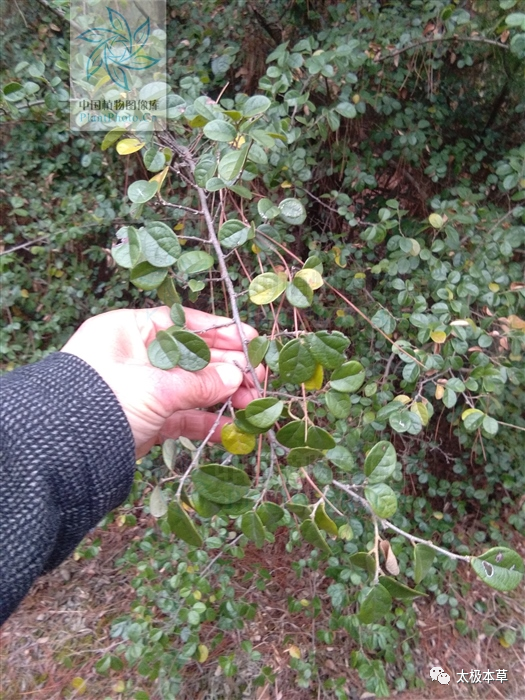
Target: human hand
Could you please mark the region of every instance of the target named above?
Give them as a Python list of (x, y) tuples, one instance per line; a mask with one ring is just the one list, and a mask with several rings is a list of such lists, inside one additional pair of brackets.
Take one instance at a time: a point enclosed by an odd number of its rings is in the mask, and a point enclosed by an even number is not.
[[(237, 328), (229, 318), (219, 317), (192, 309), (185, 309), (187, 329), (193, 331), (206, 330), (198, 335), (210, 346), (211, 360), (207, 367), (197, 372), (188, 372), (179, 368), (160, 370), (150, 364), (146, 350), (158, 331), (173, 326), (167, 306), (152, 309), (134, 310), (116, 310), (89, 319), (81, 326), (61, 351), (78, 356), (94, 368), (112, 389), (125, 413), (134, 436), (137, 458), (142, 457), (156, 444), (183, 435), (191, 439), (203, 439), (210, 431), (216, 419), (215, 413), (199, 410), (231, 398), (234, 407), (243, 408), (257, 396), (251, 375), (245, 372), (246, 362)], [(257, 331), (243, 323), (244, 333), (248, 341), (257, 336)], [(220, 429), (227, 419), (223, 418), (210, 439), (220, 441)], [(261, 379), (263, 370), (259, 367), (257, 373)]]

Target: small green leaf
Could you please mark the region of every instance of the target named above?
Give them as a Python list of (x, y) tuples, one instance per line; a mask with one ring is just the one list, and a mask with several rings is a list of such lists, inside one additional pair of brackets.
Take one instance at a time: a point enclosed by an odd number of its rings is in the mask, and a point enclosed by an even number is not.
[(482, 411), (472, 408), (464, 410), (461, 416), (464, 424), (465, 429), (470, 432), (478, 429), (482, 425), (485, 415)]
[(310, 517), (312, 509), (311, 507), (300, 503), (296, 503), (292, 501), (290, 501), (285, 504), (288, 511), (298, 516), (302, 520)]
[(372, 578), (375, 574), (376, 570), (376, 565), (374, 557), (370, 554), (366, 552), (357, 552), (348, 557), (351, 564), (359, 568), (364, 569)]
[(247, 147), (245, 146), (238, 150), (231, 150), (224, 154), (219, 162), (218, 169), (219, 177), (226, 181), (233, 181), (241, 172), (244, 166), (247, 156)]
[(364, 465), (364, 471), (370, 484), (379, 483), (384, 481), (390, 477), (394, 473), (396, 465), (396, 452), (394, 447), (389, 441), (380, 441), (369, 451), (366, 457)]
[(256, 445), (256, 439), (255, 435), (246, 433), (238, 429), (236, 425), (232, 423), (224, 425), (221, 431), (221, 441), (224, 447), (232, 454), (241, 455), (248, 454), (254, 450)]
[(267, 430), (272, 427), (281, 415), (284, 403), (275, 398), (266, 398), (262, 399), (257, 399), (249, 403), (245, 409), (245, 417), (248, 422), (260, 429)]
[(125, 129), (122, 127), (115, 127), (105, 135), (101, 145), (101, 150), (105, 151), (114, 143), (119, 140), (120, 137), (125, 133)]
[(251, 231), (251, 227), (246, 225), (239, 221), (235, 220), (229, 220), (219, 229), (218, 238), (222, 246), (229, 249), (237, 247), (245, 243), (249, 239)]
[(204, 188), (209, 180), (214, 177), (217, 167), (217, 162), (215, 156), (211, 154), (204, 154), (198, 161), (195, 167), (194, 174), (195, 181), (198, 186)]
[(493, 547), (478, 557), (473, 557), (470, 563), (476, 574), (487, 584), (497, 590), (504, 592), (514, 590), (521, 582), (523, 578), (525, 569), (522, 558), (514, 551), (505, 547)]
[(202, 547), (203, 540), (191, 519), (179, 502), (171, 502), (168, 507), (168, 523), (171, 531), (188, 544), (198, 547)]
[(201, 370), (209, 364), (211, 357), (210, 349), (204, 340), (199, 336), (193, 332), (175, 329), (168, 329), (167, 333), (177, 344), (180, 355), (178, 366), (184, 370), (193, 372)]
[(165, 497), (159, 485), (156, 485), (153, 490), (150, 497), (150, 512), (153, 517), (158, 518), (163, 517), (167, 513), (168, 509), (168, 505), (166, 501)]
[(348, 472), (353, 471), (355, 464), (354, 458), (350, 451), (345, 447), (341, 445), (337, 445), (325, 453), (326, 458), (343, 471)]
[(330, 381), (331, 388), (341, 392), (354, 393), (361, 387), (365, 380), (365, 371), (363, 365), (359, 362), (355, 361), (351, 361), (344, 364), (333, 372)]
[(154, 339), (149, 345), (147, 351), (149, 361), (153, 366), (164, 370), (168, 370), (177, 366), (180, 358), (180, 351), (177, 343), (170, 334), (165, 331), (159, 331)]
[(390, 611), (392, 604), (392, 597), (386, 588), (380, 584), (376, 584), (369, 592), (360, 606), (358, 617), (359, 621), (363, 624), (369, 624), (378, 622)]
[(497, 420), (485, 414), (482, 424), (482, 429), (488, 436), (493, 437), (498, 433), (499, 427)]
[[(145, 151), (143, 155), (143, 159), (145, 167), (151, 172), (159, 172), (165, 167), (166, 161), (165, 152), (161, 149), (157, 149), (156, 147), (152, 147)], [(118, 151), (118, 145), (117, 148)]]
[(284, 516), (285, 512), (282, 507), (272, 502), (268, 501), (261, 504), (256, 511), (263, 525), (270, 527), (279, 523)]
[(184, 307), (179, 303), (172, 303), (170, 310), (170, 317), (174, 324), (179, 327), (184, 327), (186, 320)]
[(176, 289), (175, 284), (173, 278), (167, 276), (161, 285), (157, 289), (157, 294), (161, 303), (171, 308), (174, 304), (178, 304), (180, 301), (180, 297)]
[(141, 204), (146, 202), (153, 198), (158, 191), (159, 183), (155, 181), (139, 180), (132, 183), (128, 188), (127, 194), (130, 201), (137, 204)]
[(148, 222), (145, 227), (141, 228), (138, 233), (140, 238), (141, 248), (145, 258), (148, 262), (157, 267), (167, 267), (173, 264), (181, 254), (181, 247), (177, 237), (173, 231), (165, 224), (161, 222)]
[(223, 142), (232, 142), (235, 138), (237, 133), (235, 127), (226, 121), (214, 119), (206, 124), (203, 129), (205, 136), (214, 141)]
[(311, 352), (317, 362), (327, 369), (334, 370), (340, 367), (343, 363), (345, 358), (344, 353), (350, 343), (349, 339), (345, 337), (342, 333), (335, 331), (331, 333), (327, 331), (320, 331), (314, 334), (308, 334), (306, 338)]
[(263, 524), (259, 516), (256, 512), (251, 511), (243, 515), (241, 521), (241, 530), (247, 538), (255, 543), (256, 547), (260, 549), (264, 545), (265, 539), (265, 532)]
[(317, 364), (303, 339), (299, 338), (291, 341), (286, 344), (281, 351), (279, 357), (279, 370), (283, 381), (292, 383), (299, 384), (311, 378), (315, 371)]
[(264, 273), (255, 277), (250, 284), (249, 289), (249, 296), (251, 301), (256, 304), (261, 305), (270, 303), (279, 297), (285, 290), (288, 282), (286, 274), (282, 273), (277, 274), (273, 273)]
[(379, 576), (379, 582), (390, 594), (394, 598), (402, 600), (409, 601), (426, 594), (416, 591), (388, 576)]
[(303, 447), (310, 447), (319, 450), (328, 450), (335, 447), (335, 442), (332, 436), (325, 430), (315, 426), (306, 428), (304, 421), (294, 421), (284, 426), (276, 433), (276, 439), (283, 445), (288, 448)]
[(280, 209), (272, 203), (274, 202), (267, 198), (263, 198), (258, 201), (257, 205), (258, 213), (264, 220), (268, 221), (273, 219), (280, 214)]
[(266, 336), (257, 336), (250, 341), (248, 345), (248, 354), (250, 362), (254, 368), (258, 366), (263, 360), (268, 349), (269, 345), (269, 341)]
[(323, 264), (320, 258), (315, 255), (309, 257), (303, 265), (303, 269), (312, 269), (316, 271), (321, 275), (323, 274)]
[(266, 112), (272, 104), (268, 97), (261, 95), (253, 95), (247, 99), (242, 108), (242, 113), (245, 118), (250, 118)]
[(193, 471), (191, 475), (193, 483), (198, 492), (207, 499), (215, 503), (224, 504), (236, 503), (248, 493), (251, 483), (249, 476), (243, 471), (235, 467), (217, 464), (208, 464)]
[(203, 251), (190, 251), (180, 256), (177, 262), (177, 266), (180, 272), (183, 274), (191, 275), (206, 271), (212, 268), (214, 264), (214, 260), (211, 255)]
[(191, 504), (196, 512), (203, 518), (210, 518), (217, 514), (221, 510), (221, 506), (207, 499), (197, 491), (194, 491), (191, 497)]
[(117, 232), (117, 236), (122, 242), (112, 248), (112, 254), (116, 263), (125, 268), (131, 269), (138, 264), (141, 256), (141, 242), (139, 238), (137, 230), (133, 226), (120, 227)]
[(325, 399), (327, 408), (337, 419), (346, 419), (350, 414), (352, 406), (350, 396), (347, 394), (332, 390), (330, 390), (325, 395)]
[(267, 429), (262, 429), (255, 426), (246, 419), (245, 410), (238, 410), (235, 414), (235, 418), (234, 422), (238, 429), (245, 433), (256, 435), (264, 433)]
[(300, 225), (306, 220), (306, 211), (301, 201), (294, 198), (288, 198), (283, 200), (279, 203), (279, 207), (281, 218), (287, 223), (294, 225)]
[(336, 538), (338, 534), (338, 528), (334, 521), (327, 515), (325, 510), (324, 503), (321, 503), (316, 509), (314, 517), (314, 521), (320, 530), (324, 531), (328, 534)]
[(364, 489), (365, 498), (369, 503), (374, 513), (381, 518), (389, 518), (397, 511), (397, 498), (395, 493), (390, 487), (383, 483), (378, 483), (373, 485), (369, 486)]
[(306, 446), (325, 451), (326, 450), (330, 450), (335, 447), (335, 439), (325, 430), (316, 426), (308, 427)]
[(307, 447), (298, 447), (291, 449), (287, 456), (287, 463), (291, 466), (297, 468), (304, 467), (317, 461), (323, 459), (324, 455), (322, 451)]
[(350, 102), (341, 102), (334, 108), (341, 116), (352, 119), (357, 116), (357, 112), (356, 108), (354, 104)]
[(285, 292), (288, 302), (294, 307), (303, 309), (310, 307), (313, 299), (313, 291), (305, 280), (296, 276), (288, 285)]
[(428, 573), (435, 559), (436, 553), (432, 548), (427, 545), (421, 544), (417, 544), (414, 548), (414, 580), (416, 584), (419, 584)]
[(299, 527), (301, 533), (307, 542), (327, 555), (331, 555), (331, 550), (324, 537), (316, 524), (310, 519), (303, 521)]
[(168, 271), (167, 269), (157, 268), (146, 261), (138, 263), (135, 267), (132, 268), (130, 275), (130, 281), (138, 288), (146, 291), (150, 291), (155, 289), (160, 286), (166, 277)]

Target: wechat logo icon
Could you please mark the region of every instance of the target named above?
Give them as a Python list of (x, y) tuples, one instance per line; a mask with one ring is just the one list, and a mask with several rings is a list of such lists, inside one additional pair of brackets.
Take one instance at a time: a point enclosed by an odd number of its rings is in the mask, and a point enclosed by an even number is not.
[(445, 672), (443, 668), (437, 666), (430, 669), (430, 677), (432, 681), (437, 681), (441, 684), (450, 684), (450, 676)]

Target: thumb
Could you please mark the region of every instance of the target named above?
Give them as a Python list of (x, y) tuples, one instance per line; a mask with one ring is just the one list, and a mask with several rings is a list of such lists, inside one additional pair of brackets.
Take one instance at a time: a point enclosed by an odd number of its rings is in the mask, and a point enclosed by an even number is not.
[(162, 392), (165, 406), (170, 413), (174, 411), (208, 407), (225, 401), (237, 391), (243, 380), (243, 372), (233, 364), (225, 363), (212, 363), (202, 370), (195, 372), (188, 372), (175, 369), (171, 372), (163, 373), (167, 380), (163, 382)]

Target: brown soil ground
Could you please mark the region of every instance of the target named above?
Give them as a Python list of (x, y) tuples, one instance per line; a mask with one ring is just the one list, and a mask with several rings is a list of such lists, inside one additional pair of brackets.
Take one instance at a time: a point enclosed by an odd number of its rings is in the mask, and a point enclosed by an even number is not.
[[(102, 542), (102, 551), (95, 559), (75, 561), (71, 558), (56, 571), (39, 580), (21, 606), (0, 631), (0, 700), (59, 700), (81, 697), (87, 700), (131, 700), (137, 688), (150, 692), (152, 700), (158, 699), (154, 686), (149, 686), (127, 669), (104, 676), (95, 671), (95, 662), (121, 642), (109, 636), (111, 620), (128, 610), (135, 593), (129, 584), (132, 574), (118, 569), (115, 564), (132, 539), (140, 536), (140, 528), (119, 527), (117, 518), (106, 530), (94, 533)], [(525, 603), (522, 590), (504, 596), (488, 588), (470, 571), (464, 570), (470, 584), (469, 596), (458, 601), (466, 611), (471, 636), (460, 636), (445, 608), (436, 604), (432, 597), (416, 600), (421, 646), (414, 652), (418, 675), (426, 683), (423, 689), (391, 694), (401, 700), (522, 700), (525, 696), (525, 658), (520, 631), (525, 623)], [(187, 667), (184, 685), (176, 700), (331, 700), (336, 697), (316, 684), (314, 690), (297, 688), (295, 674), (289, 665), (291, 643), (306, 653), (315, 638), (315, 622), (305, 613), (288, 613), (287, 597), (292, 592), (296, 597), (304, 588), (304, 597), (324, 596), (328, 583), (321, 572), (306, 571), (300, 582), (286, 563), (283, 544), (278, 538), (274, 546), (262, 551), (248, 550), (244, 560), (237, 560), (239, 595), (246, 594), (247, 584), (240, 584), (244, 574), (261, 564), (273, 573), (264, 593), (252, 585), (248, 598), (257, 604), (257, 617), (248, 624), (242, 636), (250, 639), (263, 658), (256, 666), (238, 654), (239, 673), (232, 679), (225, 678), (217, 669), (216, 656), (238, 649), (239, 641), (234, 634), (224, 640), (204, 664)], [(343, 633), (339, 633), (332, 647), (317, 643), (317, 661), (321, 680), (331, 677), (344, 677), (349, 700), (372, 700), (375, 696), (366, 692), (357, 672), (350, 667), (349, 657), (356, 644)], [(488, 670), (506, 669), (507, 680), (503, 682), (458, 683), (456, 673), (473, 669)], [(251, 681), (262, 665), (269, 665), (276, 675), (275, 684), (261, 688), (252, 688)], [(486, 634), (487, 623), (500, 628), (514, 628), (518, 633), (516, 643), (509, 647), (502, 646), (500, 633)], [(429, 669), (437, 664), (451, 675), (451, 682), (445, 686), (429, 679)], [(484, 601), (488, 611), (482, 616), (474, 607), (475, 601)], [(74, 688), (79, 678), (85, 680), (85, 687)], [(522, 555), (525, 543), (517, 543)]]

